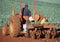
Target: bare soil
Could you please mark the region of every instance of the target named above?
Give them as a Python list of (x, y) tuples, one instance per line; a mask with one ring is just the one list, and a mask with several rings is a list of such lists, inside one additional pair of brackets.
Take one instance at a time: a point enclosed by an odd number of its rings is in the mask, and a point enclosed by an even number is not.
[(9, 36), (3, 36), (2, 34), (2, 30), (0, 28), (0, 42), (60, 42), (60, 38), (51, 39), (45, 40), (47, 39), (35, 39), (23, 37), (16, 37), (12, 38), (8, 35)]

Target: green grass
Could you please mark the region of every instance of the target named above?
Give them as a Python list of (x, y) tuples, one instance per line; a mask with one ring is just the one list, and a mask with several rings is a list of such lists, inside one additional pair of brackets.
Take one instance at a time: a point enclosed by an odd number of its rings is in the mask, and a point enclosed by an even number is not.
[[(48, 2), (42, 1), (37, 0), (36, 3), (36, 11), (42, 15), (48, 17), (49, 23), (60, 23), (60, 5), (59, 0), (58, 0), (54, 2), (55, 1), (51, 1), (49, 0)], [(12, 0), (0, 0), (0, 4), (1, 2), (0, 7), (0, 26), (2, 26), (2, 24), (7, 23), (8, 23), (9, 17), (11, 16), (12, 8)], [(33, 0), (28, 0), (30, 1), (26, 0), (21, 0), (23, 1), (22, 5), (23, 3), (23, 8), (25, 4), (28, 4), (29, 5), (29, 9), (30, 9), (33, 16), (34, 11), (33, 4)], [(14, 0), (14, 5), (15, 13), (19, 13), (20, 9), (19, 3), (20, 5), (19, 0)]]

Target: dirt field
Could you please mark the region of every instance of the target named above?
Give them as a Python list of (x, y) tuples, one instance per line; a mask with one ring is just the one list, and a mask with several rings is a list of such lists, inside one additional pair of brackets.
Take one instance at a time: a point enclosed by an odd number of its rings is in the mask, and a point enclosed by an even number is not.
[(12, 38), (9, 36), (4, 36), (3, 37), (2, 32), (0, 28), (0, 42), (60, 42), (60, 38), (52, 39), (54, 40), (51, 39), (48, 41), (44, 39), (34, 39), (22, 37)]

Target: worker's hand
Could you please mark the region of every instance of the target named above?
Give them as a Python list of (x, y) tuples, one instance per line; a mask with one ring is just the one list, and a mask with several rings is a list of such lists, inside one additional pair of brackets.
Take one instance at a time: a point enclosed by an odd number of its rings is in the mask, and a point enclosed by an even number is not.
[(29, 21), (33, 21), (34, 20), (32, 16), (30, 16), (29, 19)]

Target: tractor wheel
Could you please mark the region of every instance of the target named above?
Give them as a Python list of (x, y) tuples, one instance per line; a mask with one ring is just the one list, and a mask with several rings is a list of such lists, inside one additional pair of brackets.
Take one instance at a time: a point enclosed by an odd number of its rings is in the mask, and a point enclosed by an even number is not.
[(37, 31), (36, 34), (37, 39), (39, 39), (41, 34), (41, 31)]
[(34, 32), (30, 30), (30, 37), (33, 39), (37, 38), (36, 37)]
[(27, 37), (29, 37), (29, 33), (27, 33), (29, 32), (25, 33), (25, 37), (29, 38)]
[(11, 38), (12, 37), (17, 37), (21, 31), (21, 23), (20, 19), (16, 16), (12, 16), (10, 19), (9, 30)]
[(52, 38), (53, 40), (57, 34), (57, 31), (52, 30), (54, 31), (51, 32)]
[(8, 36), (8, 25), (6, 24), (5, 23), (2, 27), (2, 34), (6, 36), (7, 34)]

